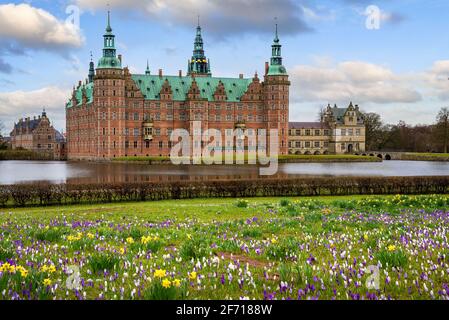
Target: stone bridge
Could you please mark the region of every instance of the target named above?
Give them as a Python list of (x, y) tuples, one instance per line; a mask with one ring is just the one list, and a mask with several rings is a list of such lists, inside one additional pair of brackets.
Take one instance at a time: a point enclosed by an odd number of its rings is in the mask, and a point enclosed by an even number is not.
[(405, 153), (401, 152), (395, 152), (377, 151), (368, 151), (370, 152), (360, 153), (355, 155), (371, 156), (375, 156), (383, 160), (402, 160)]

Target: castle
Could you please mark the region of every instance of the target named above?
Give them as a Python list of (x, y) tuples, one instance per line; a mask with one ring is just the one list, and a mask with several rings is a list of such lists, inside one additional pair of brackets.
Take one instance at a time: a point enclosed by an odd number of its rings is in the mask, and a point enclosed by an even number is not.
[[(205, 53), (201, 26), (197, 27), (192, 58), (188, 62), (187, 75), (183, 75), (181, 70), (178, 75), (164, 75), (162, 69), (156, 74), (152, 74), (147, 63), (147, 70), (141, 74), (131, 74), (128, 68), (123, 66), (122, 56), (117, 54), (115, 46), (115, 37), (111, 25), (110, 13), (108, 12), (106, 32), (103, 36), (104, 42), (103, 54), (96, 67), (91, 60), (88, 78), (84, 83), (80, 81), (73, 89), (72, 96), (66, 106), (68, 160), (89, 160), (112, 159), (120, 157), (149, 156), (169, 156), (173, 144), (169, 138), (174, 129), (185, 129), (189, 132), (194, 133), (194, 123), (201, 122), (201, 132), (211, 128), (219, 130), (223, 136), (223, 141), (237, 129), (243, 130), (246, 136), (258, 135), (259, 131), (277, 129), (278, 139), (278, 154), (306, 153), (307, 143), (297, 145), (304, 135), (294, 136), (300, 129), (289, 123), (289, 97), (290, 83), (286, 68), (284, 67), (277, 27), (272, 45), (272, 56), (270, 62), (265, 62), (265, 72), (261, 80), (257, 73), (251, 78), (244, 78), (242, 74), (237, 78), (213, 77), (211, 64)], [(336, 131), (337, 126), (331, 125), (328, 132), (331, 137)], [(332, 149), (323, 145), (322, 152), (341, 152)], [(355, 151), (355, 144), (352, 148), (345, 151)], [(249, 142), (245, 140), (245, 149)]]
[(52, 126), (47, 114), (44, 109), (41, 115), (33, 118), (21, 118), (18, 122), (14, 124), (14, 127), (10, 134), (11, 140), (11, 145), (12, 149), (25, 149), (33, 151), (44, 159), (58, 160), (62, 160), (66, 159), (66, 144), (64, 136)]

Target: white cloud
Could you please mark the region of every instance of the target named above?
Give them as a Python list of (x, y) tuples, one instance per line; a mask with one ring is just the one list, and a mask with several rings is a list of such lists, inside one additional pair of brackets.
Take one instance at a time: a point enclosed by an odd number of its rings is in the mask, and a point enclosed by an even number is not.
[(27, 4), (5, 4), (0, 6), (0, 38), (15, 42), (26, 48), (43, 49), (60, 49), (68, 47), (82, 47), (84, 40), (79, 29), (72, 23), (60, 21), (54, 16), (45, 10), (33, 7)]
[(429, 95), (432, 95), (443, 101), (449, 100), (449, 60), (442, 60), (434, 62), (431, 68), (427, 71), (423, 73), (422, 77), (424, 84), (429, 90)]
[(50, 120), (54, 122), (57, 129), (65, 128), (65, 105), (70, 95), (71, 89), (63, 89), (55, 86), (51, 86), (31, 91), (24, 91), (0, 92), (0, 117), (5, 126), (5, 130), (8, 134), (13, 126), (14, 122), (17, 122), (19, 118), (31, 117), (36, 116), (41, 112), (44, 106), (50, 118)]
[(308, 66), (302, 65), (294, 67), (291, 71), (292, 87), (297, 88), (293, 93), (292, 100), (299, 102), (313, 102), (326, 103), (355, 101), (358, 103), (377, 103), (381, 104), (400, 103), (414, 103), (422, 100), (421, 94), (407, 83), (408, 76), (394, 74), (390, 69), (373, 64), (357, 61), (346, 61), (333, 66)]

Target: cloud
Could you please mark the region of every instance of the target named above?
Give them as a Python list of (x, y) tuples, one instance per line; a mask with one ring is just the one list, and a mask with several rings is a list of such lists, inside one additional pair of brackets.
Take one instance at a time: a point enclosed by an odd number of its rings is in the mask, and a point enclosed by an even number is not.
[(65, 104), (70, 94), (71, 89), (65, 89), (54, 86), (52, 86), (30, 91), (22, 91), (0, 92), (0, 118), (6, 127), (5, 131), (10, 132), (15, 121), (16, 123), (20, 117), (32, 117), (39, 114), (42, 110), (43, 107), (45, 107), (50, 119), (55, 122), (57, 128), (64, 128), (65, 116)]
[(388, 104), (395, 103), (414, 103), (422, 100), (421, 94), (415, 89), (409, 86), (407, 76), (394, 74), (390, 69), (384, 67), (369, 63), (357, 61), (348, 61), (340, 63), (335, 66), (310, 66), (300, 65), (295, 67), (291, 70), (292, 86), (298, 88), (297, 95), (292, 97), (293, 101), (298, 102), (341, 103), (346, 103), (350, 100), (361, 104), (366, 103)]
[[(112, 8), (117, 8), (144, 14), (144, 15), (168, 24), (172, 23), (181, 24), (190, 27), (195, 24), (197, 15), (201, 15), (201, 24), (207, 26), (208, 33), (217, 38), (226, 38), (237, 34), (254, 33), (273, 33), (274, 17), (277, 17), (283, 35), (289, 35), (312, 31), (310, 27), (304, 22), (304, 8), (295, 0), (225, 0), (185, 0), (181, 1), (177, 0), (110, 0), (109, 3)], [(77, 4), (83, 8), (93, 10), (106, 9), (106, 1), (100, 0), (76, 0)]]
[(429, 90), (429, 94), (435, 96), (440, 100), (445, 101), (449, 100), (449, 78), (448, 80), (449, 72), (449, 60), (442, 60), (434, 62), (430, 69), (423, 73), (421, 77), (423, 79), (424, 85)]
[(25, 55), (28, 50), (38, 50), (55, 52), (65, 57), (69, 57), (68, 50), (74, 48), (78, 48), (83, 45), (84, 39), (78, 27), (71, 23), (61, 21), (45, 10), (33, 7), (28, 4), (4, 4), (0, 6), (0, 72), (6, 73), (10, 73), (14, 70), (10, 65), (1, 58), (10, 55)]

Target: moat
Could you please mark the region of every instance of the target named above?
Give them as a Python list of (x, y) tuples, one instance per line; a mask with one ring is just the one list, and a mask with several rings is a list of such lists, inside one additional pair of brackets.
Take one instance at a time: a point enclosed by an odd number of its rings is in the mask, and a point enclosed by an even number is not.
[(0, 161), (0, 184), (12, 184), (44, 181), (54, 183), (100, 183), (123, 182), (146, 182), (221, 180), (281, 178), (287, 179), (308, 176), (449, 176), (449, 162), (405, 161), (387, 161), (376, 163), (299, 163), (279, 164), (279, 170), (277, 175), (268, 177), (259, 177), (259, 167), (253, 166), (190, 166), (152, 165), (128, 163), (63, 162), (42, 161)]

